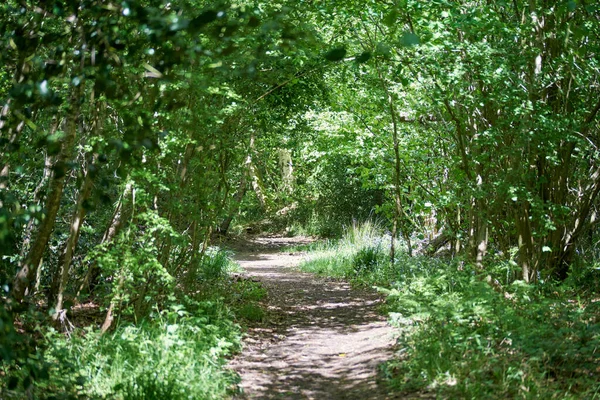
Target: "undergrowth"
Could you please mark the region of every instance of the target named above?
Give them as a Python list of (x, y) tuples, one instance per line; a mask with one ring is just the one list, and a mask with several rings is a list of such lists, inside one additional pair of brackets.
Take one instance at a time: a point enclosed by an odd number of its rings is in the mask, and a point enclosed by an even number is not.
[(96, 324), (77, 327), (65, 334), (38, 324), (36, 349), (29, 356), (35, 360), (35, 370), (13, 361), (0, 364), (0, 398), (5, 399), (146, 399), (223, 399), (237, 390), (238, 376), (224, 367), (229, 357), (240, 349), (242, 327), (246, 322), (262, 318), (262, 310), (257, 302), (265, 295), (265, 290), (258, 284), (249, 280), (231, 277), (227, 274), (236, 267), (228, 255), (219, 249), (210, 248), (200, 264), (199, 278), (184, 290), (175, 290), (173, 295), (150, 311), (148, 315), (136, 322), (134, 318), (127, 318), (127, 310), (123, 310), (124, 318), (109, 332), (101, 334)]
[[(303, 270), (350, 280), (353, 284), (376, 286), (386, 297), (385, 309), (391, 322), (400, 332), (396, 358), (382, 365), (382, 372), (395, 392), (433, 392), (441, 398), (521, 398), (526, 399), (549, 398), (563, 399), (600, 398), (600, 303), (597, 280), (574, 276), (570, 281), (559, 283), (548, 281), (532, 285), (516, 280), (506, 281), (506, 263), (498, 262), (486, 267), (486, 273), (502, 282), (504, 288), (499, 292), (488, 284), (480, 272), (462, 260), (425, 257), (409, 257), (404, 253), (399, 253), (393, 266), (388, 260), (389, 241), (373, 223), (349, 228), (342, 239), (321, 244), (309, 254), (308, 260), (302, 266)], [(594, 268), (588, 268), (589, 274), (596, 276)]]
[(344, 234), (341, 239), (335, 240), (331, 239), (326, 241), (313, 243), (308, 249), (310, 252), (308, 260), (300, 266), (304, 271), (316, 273), (338, 278), (348, 278), (357, 281), (362, 278), (384, 269), (387, 262), (385, 250), (388, 246), (389, 239), (385, 238), (377, 224), (368, 222), (359, 225), (355, 224), (344, 230)]

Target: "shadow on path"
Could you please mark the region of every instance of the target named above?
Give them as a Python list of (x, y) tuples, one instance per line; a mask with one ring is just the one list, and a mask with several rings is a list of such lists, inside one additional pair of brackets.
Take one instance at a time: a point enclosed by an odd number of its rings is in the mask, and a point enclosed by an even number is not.
[(378, 384), (377, 373), (379, 364), (392, 356), (392, 346), (394, 342), (394, 331), (376, 311), (381, 298), (372, 291), (352, 289), (348, 283), (324, 279), (297, 271), (296, 266), (304, 259), (302, 254), (279, 253), (276, 248), (285, 243), (285, 238), (278, 238), (275, 248), (263, 243), (257, 243), (259, 253), (244, 252), (237, 255), (236, 259), (246, 271), (245, 275), (261, 281), (268, 293), (265, 304), (268, 310), (268, 316), (266, 321), (251, 328), (245, 341), (246, 346), (242, 354), (232, 362), (232, 368), (241, 374), (244, 393), (237, 398), (243, 399), (389, 399), (400, 398), (387, 393), (383, 385)]

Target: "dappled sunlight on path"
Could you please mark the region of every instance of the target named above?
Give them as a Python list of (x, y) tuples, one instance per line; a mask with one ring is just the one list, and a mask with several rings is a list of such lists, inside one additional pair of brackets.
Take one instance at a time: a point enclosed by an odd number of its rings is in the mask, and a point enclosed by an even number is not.
[[(394, 331), (376, 311), (381, 298), (372, 291), (351, 289), (348, 283), (328, 280), (297, 271), (296, 267), (303, 259), (302, 253), (281, 253), (271, 247), (268, 242), (257, 243), (257, 253), (248, 252), (238, 253), (236, 258), (248, 275), (262, 282), (269, 294), (265, 301), (268, 311), (267, 320), (250, 329), (243, 354), (232, 362), (232, 367), (241, 374), (244, 393), (240, 398), (275, 399), (385, 399), (402, 398), (387, 394), (383, 385), (378, 383), (377, 374), (379, 364), (392, 356), (392, 348), (394, 341)], [(286, 238), (277, 238), (279, 246)]]

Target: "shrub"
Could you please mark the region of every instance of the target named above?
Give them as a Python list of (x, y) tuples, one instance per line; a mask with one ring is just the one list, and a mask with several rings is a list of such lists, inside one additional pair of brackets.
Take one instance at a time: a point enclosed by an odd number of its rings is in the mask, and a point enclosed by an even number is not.
[(201, 259), (199, 269), (199, 278), (205, 280), (211, 281), (221, 279), (234, 268), (230, 253), (217, 247), (209, 247)]

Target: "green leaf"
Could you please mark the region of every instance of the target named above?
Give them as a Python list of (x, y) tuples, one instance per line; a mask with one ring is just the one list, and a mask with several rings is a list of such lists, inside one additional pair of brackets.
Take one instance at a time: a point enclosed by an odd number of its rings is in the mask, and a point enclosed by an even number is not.
[(399, 13), (396, 9), (392, 9), (386, 16), (383, 20), (384, 25), (390, 27), (394, 26), (398, 18)]
[(420, 40), (418, 36), (415, 34), (411, 32), (405, 32), (400, 40), (400, 44), (403, 46), (408, 47), (420, 44)]
[(218, 15), (217, 11), (213, 10), (207, 10), (199, 15), (199, 16), (193, 19), (189, 23), (189, 29), (196, 30), (200, 29), (207, 24), (217, 19)]
[(354, 58), (357, 63), (364, 63), (371, 59), (371, 53), (369, 52), (364, 52)]
[(378, 42), (376, 48), (376, 53), (385, 56), (389, 56), (391, 52), (391, 46), (384, 42)]
[(345, 48), (334, 48), (325, 54), (325, 58), (329, 61), (335, 62), (341, 60), (345, 57), (347, 52)]

